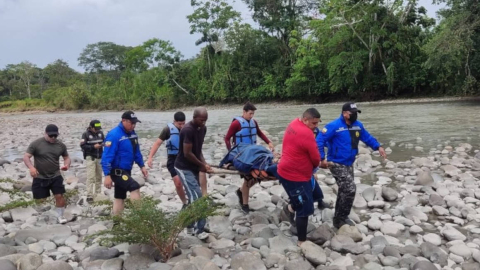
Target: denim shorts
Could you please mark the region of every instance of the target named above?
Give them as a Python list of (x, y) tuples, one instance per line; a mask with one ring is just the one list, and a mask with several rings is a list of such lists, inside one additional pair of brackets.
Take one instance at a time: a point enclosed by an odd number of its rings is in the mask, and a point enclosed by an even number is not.
[(277, 165), (271, 165), (266, 172), (276, 177), (284, 188), (288, 196), (293, 209), (295, 210), (297, 217), (308, 217), (314, 213), (314, 202), (318, 201), (323, 199), (323, 194), (318, 184), (315, 180), (303, 181), (294, 181), (286, 179), (280, 176), (277, 171)]

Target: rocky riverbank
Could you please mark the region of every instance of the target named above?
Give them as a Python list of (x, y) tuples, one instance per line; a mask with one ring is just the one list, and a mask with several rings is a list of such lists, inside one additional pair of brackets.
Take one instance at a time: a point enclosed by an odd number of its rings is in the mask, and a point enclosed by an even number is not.
[[(247, 215), (240, 211), (235, 191), (243, 181), (237, 176), (210, 175), (208, 181), (208, 190), (224, 207), (219, 215), (210, 218), (207, 226), (210, 236), (204, 240), (181, 234), (178, 244), (181, 251), (166, 263), (158, 262), (159, 256), (150, 246), (121, 243), (112, 247), (101, 247), (94, 241), (87, 241), (85, 236), (109, 228), (111, 224), (99, 218), (108, 213), (104, 206), (91, 207), (76, 204), (76, 197), (67, 208), (66, 215), (70, 222), (64, 225), (56, 224), (56, 215), (49, 205), (13, 209), (0, 214), (0, 270), (95, 269), (207, 270), (224, 269), (244, 270), (279, 269), (289, 270), (312, 269), (364, 269), (368, 270), (393, 269), (424, 270), (444, 269), (467, 270), (480, 269), (480, 186), (480, 155), (478, 145), (445, 141), (433, 149), (424, 149), (420, 138), (415, 145), (400, 146), (391, 141), (389, 151), (393, 156), (399, 147), (416, 148), (422, 156), (399, 162), (379, 160), (377, 153), (361, 146), (355, 167), (357, 194), (350, 217), (357, 223), (356, 227), (343, 226), (338, 232), (332, 228), (333, 209), (316, 210), (309, 223), (308, 241), (300, 247), (296, 246), (296, 231), (280, 213), (288, 197), (277, 181), (265, 181), (251, 189), (250, 206), (254, 211)], [(137, 168), (133, 173), (142, 186), (141, 192), (158, 198), (163, 202), (158, 206), (167, 211), (178, 211), (181, 207), (168, 171), (159, 165), (166, 163), (163, 153), (159, 153), (147, 179), (143, 181)], [(5, 129), (0, 131), (1, 151), (23, 153), (31, 140), (40, 136), (44, 126), (55, 119), (22, 119), (12, 126), (0, 119)], [(2, 183), (3, 188), (18, 188), (29, 194), (31, 178), (21, 160), (13, 158), (9, 160), (0, 160), (0, 177), (15, 180), (14, 184)], [(86, 124), (78, 118), (70, 121), (58, 121), (62, 138), (71, 153), (79, 152), (79, 133)], [(81, 158), (74, 157), (71, 169), (65, 173), (66, 189), (78, 191), (78, 198), (85, 194), (85, 166)], [(225, 152), (219, 130), (208, 134), (205, 150), (208, 160), (215, 165)], [(328, 204), (334, 205), (338, 187), (328, 170), (320, 170), (317, 177)], [(140, 138), (145, 157), (155, 138)], [(113, 198), (113, 190), (103, 190), (97, 200)], [(0, 205), (6, 204), (12, 199), (9, 194), (3, 192), (0, 196)], [(277, 143), (281, 134), (270, 134)], [(116, 122), (104, 122), (104, 127), (114, 126)]]

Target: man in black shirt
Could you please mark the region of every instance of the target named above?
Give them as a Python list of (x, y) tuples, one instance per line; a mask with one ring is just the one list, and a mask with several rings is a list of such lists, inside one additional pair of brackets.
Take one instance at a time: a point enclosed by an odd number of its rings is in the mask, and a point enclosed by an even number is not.
[(104, 135), (101, 129), (101, 124), (99, 120), (92, 120), (87, 130), (83, 133), (80, 145), (82, 149), (84, 157), (86, 161), (87, 179), (87, 202), (92, 203), (95, 196), (101, 192), (102, 174), (101, 159), (103, 151), (103, 147)]
[[(180, 137), (179, 152), (175, 162), (175, 169), (185, 188), (190, 203), (191, 203), (202, 197), (202, 194), (199, 182), (199, 172), (211, 172), (210, 166), (206, 163), (202, 152), (202, 148), (207, 130), (205, 126), (208, 116), (207, 110), (202, 107), (194, 109), (193, 120), (184, 125), (180, 133)], [(195, 233), (200, 237), (203, 238), (204, 234), (203, 235), (206, 220), (201, 220), (197, 222)], [(187, 233), (194, 234), (194, 224), (187, 227)]]

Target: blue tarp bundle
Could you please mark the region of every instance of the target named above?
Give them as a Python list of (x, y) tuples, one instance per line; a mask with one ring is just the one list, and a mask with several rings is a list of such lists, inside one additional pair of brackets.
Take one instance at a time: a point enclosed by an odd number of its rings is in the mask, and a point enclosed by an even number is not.
[(232, 148), (222, 160), (219, 165), (221, 167), (226, 164), (230, 163), (240, 172), (246, 174), (250, 174), (251, 170), (257, 169), (261, 171), (265, 171), (269, 166), (273, 164), (274, 157), (272, 152), (260, 145), (255, 145), (240, 143)]
[[(232, 148), (220, 162), (219, 167), (222, 167), (226, 164), (232, 164), (235, 168), (235, 169), (244, 174), (250, 175), (251, 171), (255, 169), (262, 171), (267, 171), (267, 168), (273, 164), (274, 157), (272, 152), (260, 145), (255, 145), (240, 143)], [(313, 187), (316, 180), (312, 174), (311, 181)]]

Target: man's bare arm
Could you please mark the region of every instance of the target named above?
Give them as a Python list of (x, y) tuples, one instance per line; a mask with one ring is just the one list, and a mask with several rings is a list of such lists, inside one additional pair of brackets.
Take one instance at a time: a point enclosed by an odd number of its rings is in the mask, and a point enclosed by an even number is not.
[(25, 153), (23, 159), (23, 160), (25, 164), (29, 169), (34, 168), (34, 166), (31, 161), (31, 158), (33, 155), (29, 153)]
[(201, 171), (205, 171), (205, 163), (204, 163), (200, 160), (193, 154), (192, 149), (193, 145), (184, 143), (183, 146), (183, 151), (185, 156), (189, 161), (193, 163), (199, 167)]

